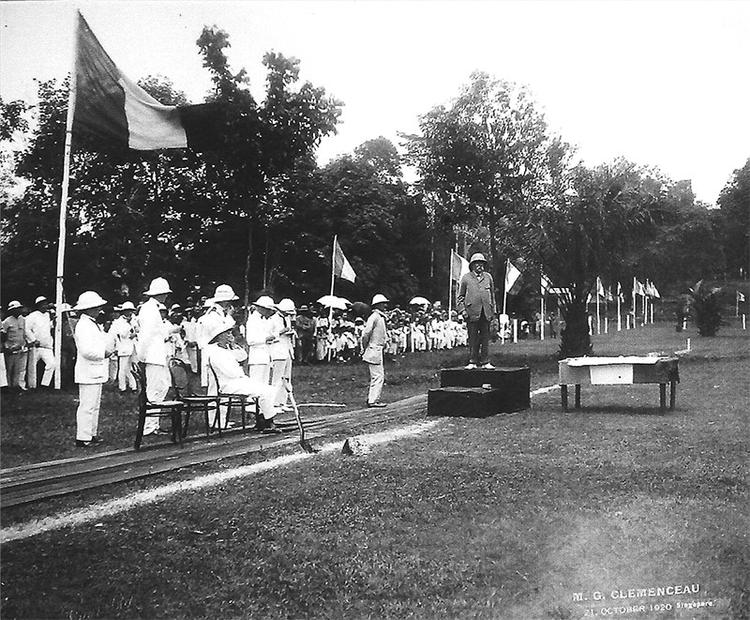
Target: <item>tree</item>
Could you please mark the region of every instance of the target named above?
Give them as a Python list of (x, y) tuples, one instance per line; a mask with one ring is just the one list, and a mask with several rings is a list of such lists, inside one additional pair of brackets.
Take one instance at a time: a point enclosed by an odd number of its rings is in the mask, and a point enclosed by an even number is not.
[(556, 286), (569, 289), (569, 293), (560, 297), (560, 306), (566, 326), (561, 336), (560, 357), (569, 357), (589, 354), (592, 350), (588, 329), (586, 310), (586, 298), (595, 289), (597, 276), (610, 277), (619, 272), (621, 262), (640, 234), (650, 226), (649, 207), (658, 199), (662, 191), (661, 183), (642, 169), (627, 161), (620, 159), (611, 164), (590, 169), (580, 165), (573, 169), (569, 179), (570, 189), (567, 193), (559, 195), (553, 205), (537, 209), (532, 215), (534, 221), (528, 232), (527, 243), (537, 250), (537, 260)]
[(689, 290), (690, 304), (694, 314), (696, 325), (698, 329), (699, 335), (711, 337), (715, 336), (721, 324), (720, 303), (719, 295), (722, 290), (717, 287), (713, 287), (700, 280)]
[(721, 230), (727, 267), (732, 274), (744, 273), (746, 278), (750, 267), (750, 158), (743, 167), (734, 171), (733, 177), (723, 189), (718, 200), (723, 225)]
[(292, 171), (298, 161), (310, 156), (322, 137), (334, 132), (341, 106), (340, 102), (326, 95), (325, 90), (307, 83), (292, 91), (299, 79), (299, 60), (271, 52), (265, 54), (263, 61), (267, 71), (265, 100), (259, 105), (250, 93), (245, 69), (233, 75), (224, 50), (230, 46), (228, 33), (214, 27), (205, 27), (197, 42), (206, 68), (210, 73), (215, 87), (211, 99), (225, 105), (227, 130), (224, 147), (220, 151), (206, 155), (208, 177), (224, 200), (226, 212), (232, 216), (232, 237), (243, 228), (246, 232), (246, 242), (244, 280), (246, 301), (250, 289), (251, 269), (256, 237), (267, 231), (270, 217), (268, 206), (273, 206), (273, 201), (264, 200), (271, 187)]
[(562, 162), (570, 151), (563, 142), (548, 137), (546, 122), (526, 88), (494, 78), (476, 71), (450, 107), (437, 107), (420, 117), (420, 135), (408, 137), (408, 158), (420, 173), (419, 187), (435, 210), (431, 220), (444, 231), (460, 227), (476, 230), (487, 229), (487, 251), (496, 271), (503, 263), (499, 254), (515, 258), (523, 248), (523, 231), (528, 222), (528, 210), (544, 202), (554, 171), (551, 166), (556, 157)]

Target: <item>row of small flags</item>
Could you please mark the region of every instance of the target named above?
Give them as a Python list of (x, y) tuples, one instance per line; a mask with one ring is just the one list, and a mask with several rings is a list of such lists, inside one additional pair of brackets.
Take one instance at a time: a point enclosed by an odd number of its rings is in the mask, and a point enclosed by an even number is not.
[[(522, 273), (511, 261), (507, 259), (504, 284), (506, 292), (512, 295), (517, 294), (520, 288), (521, 278)], [(455, 251), (451, 249), (451, 280), (459, 282), (465, 273), (469, 273), (469, 262)], [(636, 278), (634, 282), (633, 290), (634, 294), (654, 298), (660, 298), (660, 294), (656, 286), (648, 279), (643, 283)], [(571, 289), (554, 287), (552, 281), (542, 272), (540, 276), (540, 291), (543, 296), (548, 294), (559, 295), (564, 295), (569, 293)], [(599, 298), (608, 301), (614, 301), (611, 285), (605, 289), (601, 277), (597, 277), (597, 294)], [(621, 285), (618, 281), (616, 288), (617, 296), (622, 302), (624, 298)]]

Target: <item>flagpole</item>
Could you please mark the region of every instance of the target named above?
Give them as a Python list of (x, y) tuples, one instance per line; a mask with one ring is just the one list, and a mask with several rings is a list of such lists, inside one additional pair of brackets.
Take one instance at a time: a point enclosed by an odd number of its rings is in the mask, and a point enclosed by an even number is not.
[(540, 340), (544, 342), (545, 336), (545, 302), (544, 291), (542, 288), (541, 292), (540, 309), (541, 313), (540, 328)]
[(448, 307), (448, 317), (450, 321), (452, 314), (452, 277), (453, 257), (454, 251), (452, 247), (450, 257), (448, 274), (449, 276), (449, 284)]
[[(334, 235), (334, 238), (332, 248), (332, 267), (331, 280), (330, 295), (332, 298), (334, 294), (335, 272), (335, 250), (337, 242), (337, 235)], [(329, 308), (329, 330), (331, 329), (333, 310), (333, 304)]]
[(74, 11), (73, 45), (66, 125), (62, 184), (60, 205), (58, 246), (56, 272), (56, 294), (55, 301), (56, 313), (54, 346), (55, 368), (55, 389), (61, 389), (61, 363), (63, 314), (62, 310), (64, 287), (64, 261), (65, 257), (67, 205), (69, 193), (70, 175), (70, 162), (72, 146), (72, 128), (76, 104), (78, 31), (79, 25), (78, 11)]
[(597, 330), (597, 335), (601, 335), (600, 311), (600, 296), (599, 292), (600, 288), (600, 278), (601, 277), (597, 276), (596, 289), (596, 308)]
[[(503, 310), (503, 315), (507, 316), (506, 308), (507, 306), (507, 279), (509, 264), (509, 259), (506, 258), (506, 264), (504, 280)], [(504, 337), (505, 331), (502, 325), (501, 328), (501, 344), (504, 344), (505, 336)]]
[(621, 321), (621, 286), (618, 280), (617, 291), (617, 332), (621, 331), (622, 324)]

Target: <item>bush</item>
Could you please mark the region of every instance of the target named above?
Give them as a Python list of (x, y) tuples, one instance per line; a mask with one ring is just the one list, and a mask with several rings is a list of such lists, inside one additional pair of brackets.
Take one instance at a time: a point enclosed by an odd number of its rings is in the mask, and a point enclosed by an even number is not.
[(722, 289), (715, 287), (711, 287), (705, 284), (703, 280), (699, 280), (696, 284), (690, 291), (690, 298), (691, 306), (698, 331), (701, 336), (715, 336), (722, 322), (721, 318), (719, 294)]

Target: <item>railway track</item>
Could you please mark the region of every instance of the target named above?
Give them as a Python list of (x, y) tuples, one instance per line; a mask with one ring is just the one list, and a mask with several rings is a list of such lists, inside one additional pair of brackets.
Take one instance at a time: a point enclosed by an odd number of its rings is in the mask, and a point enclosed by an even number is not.
[[(297, 444), (299, 437), (293, 420), (286, 427), (287, 431), (280, 435), (266, 435), (231, 429), (218, 437), (195, 437), (185, 441), (182, 447), (171, 443), (150, 446), (137, 451), (130, 449), (115, 450), (81, 458), (59, 460), (0, 470), (0, 506), (6, 508), (120, 482), (141, 478), (220, 459), (280, 449)], [(316, 440), (345, 432), (350, 435), (357, 434), (371, 425), (398, 420), (421, 413), (426, 414), (427, 395), (419, 395), (390, 404), (387, 408), (374, 410), (365, 409), (318, 416), (304, 421), (307, 438), (314, 444)]]

